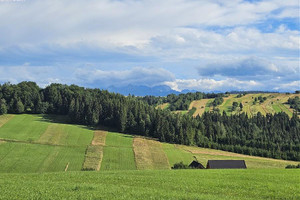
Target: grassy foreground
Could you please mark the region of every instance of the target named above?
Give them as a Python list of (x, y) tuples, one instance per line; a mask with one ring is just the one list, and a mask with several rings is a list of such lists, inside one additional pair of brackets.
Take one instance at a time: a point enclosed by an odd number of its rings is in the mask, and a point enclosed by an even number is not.
[(262, 169), (251, 170), (169, 170), (117, 171), (95, 172), (69, 172), (34, 174), (0, 174), (0, 199), (207, 199), (275, 199), (299, 199), (300, 195), (299, 191), (300, 185), (299, 179), (300, 175), (300, 171), (296, 169), (287, 170), (285, 169), (274, 169), (270, 170)]

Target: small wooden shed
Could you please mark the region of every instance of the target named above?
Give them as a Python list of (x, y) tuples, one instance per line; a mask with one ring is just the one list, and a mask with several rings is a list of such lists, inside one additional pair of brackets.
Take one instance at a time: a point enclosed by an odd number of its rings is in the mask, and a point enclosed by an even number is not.
[(190, 168), (201, 169), (205, 169), (205, 167), (199, 162), (194, 160), (194, 161), (191, 162), (189, 166)]
[(246, 164), (244, 160), (208, 160), (206, 168), (209, 169), (247, 169)]

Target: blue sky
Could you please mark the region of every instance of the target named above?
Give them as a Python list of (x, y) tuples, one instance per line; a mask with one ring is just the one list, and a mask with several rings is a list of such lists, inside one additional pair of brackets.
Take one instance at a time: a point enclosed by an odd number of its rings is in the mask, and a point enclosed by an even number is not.
[(207, 92), (212, 91), (250, 90), (293, 91), (300, 89), (300, 69), (299, 53), (300, 45), (299, 0), (263, 0), (253, 1), (232, 0), (228, 1), (214, 0), (201, 1), (191, 0), (166, 0), (162, 1), (150, 0), (68, 0), (64, 1), (52, 0), (41, 1), (31, 0), (6, 0), (0, 2), (0, 83), (8, 82), (15, 83), (22, 81), (34, 81), (43, 87), (54, 82), (69, 84), (76, 84), (87, 87), (107, 88), (111, 86), (138, 85), (154, 86), (161, 85), (166, 85), (177, 91), (187, 89)]

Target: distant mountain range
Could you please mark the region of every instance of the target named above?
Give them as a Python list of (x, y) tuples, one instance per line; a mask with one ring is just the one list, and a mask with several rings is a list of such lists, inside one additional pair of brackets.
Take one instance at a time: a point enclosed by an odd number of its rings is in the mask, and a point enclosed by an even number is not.
[(139, 96), (144, 96), (148, 95), (157, 96), (166, 96), (170, 94), (176, 94), (192, 92), (197, 92), (194, 90), (184, 90), (180, 92), (177, 91), (172, 89), (168, 86), (164, 85), (162, 85), (151, 87), (139, 85), (129, 85), (127, 86), (118, 87), (114, 86), (111, 86), (107, 88), (108, 91), (122, 94), (126, 96), (130, 94), (132, 95)]

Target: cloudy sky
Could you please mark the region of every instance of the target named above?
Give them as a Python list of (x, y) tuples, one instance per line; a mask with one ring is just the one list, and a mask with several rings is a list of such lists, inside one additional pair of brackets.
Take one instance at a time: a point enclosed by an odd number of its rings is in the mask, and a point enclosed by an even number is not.
[(42, 87), (54, 82), (79, 85), (89, 87), (106, 88), (110, 86), (139, 85), (151, 86), (166, 85), (177, 91), (185, 89), (204, 91), (258, 90), (293, 91), (300, 89), (300, 74), (299, 51), (300, 45), (299, 0), (165, 0), (161, 1), (151, 0), (0, 0), (0, 83), (8, 82), (15, 83), (22, 81), (35, 81)]

